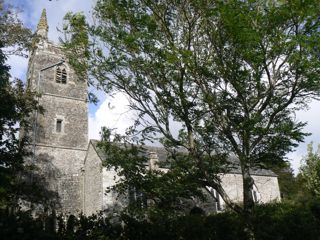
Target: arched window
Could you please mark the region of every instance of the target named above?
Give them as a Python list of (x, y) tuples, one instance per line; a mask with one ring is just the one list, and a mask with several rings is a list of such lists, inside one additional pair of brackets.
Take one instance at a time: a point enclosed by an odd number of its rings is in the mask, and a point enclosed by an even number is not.
[(56, 69), (56, 82), (59, 83), (66, 84), (67, 82), (67, 72), (65, 68), (63, 67), (58, 66)]
[(261, 199), (261, 195), (258, 190), (257, 186), (254, 184), (252, 189), (251, 191), (253, 200), (255, 201), (253, 202), (259, 202)]
[(215, 206), (216, 213), (218, 211), (219, 211), (223, 210), (222, 209), (220, 198), (220, 195), (219, 194), (215, 189), (211, 188), (211, 192), (214, 198)]
[(212, 198), (212, 202), (211, 201), (209, 201), (214, 204), (212, 206), (214, 207), (213, 211), (218, 212), (218, 211), (222, 211), (223, 209), (223, 201), (220, 195), (216, 190), (211, 187), (207, 186), (206, 188), (209, 192), (209, 193)]

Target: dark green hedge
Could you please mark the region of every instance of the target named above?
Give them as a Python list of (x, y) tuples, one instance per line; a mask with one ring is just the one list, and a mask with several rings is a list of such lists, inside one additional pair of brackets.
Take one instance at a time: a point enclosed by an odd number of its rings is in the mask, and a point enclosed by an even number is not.
[[(194, 215), (186, 216), (174, 219), (168, 219), (162, 218), (151, 221), (140, 222), (129, 218), (126, 221), (126, 225), (124, 233), (125, 239), (130, 239), (134, 240), (143, 239), (169, 239), (202, 240), (206, 239), (221, 240), (238, 240), (245, 239), (242, 235), (242, 230), (243, 224), (237, 214), (227, 212), (208, 216)], [(320, 201), (316, 201), (305, 205), (294, 205), (286, 203), (280, 203), (257, 206), (255, 210), (254, 223), (254, 229), (256, 240), (320, 240)]]
[[(71, 215), (67, 221), (63, 221), (62, 218), (58, 218), (57, 231), (53, 231), (52, 224), (52, 219), (48, 218), (44, 221), (34, 219), (29, 215), (25, 213), (20, 213), (16, 215), (8, 215), (4, 212), (1, 212), (0, 227), (0, 233), (1, 239), (17, 239), (21, 240), (34, 239), (90, 239), (94, 240), (98, 239), (103, 240), (115, 239), (146, 240), (150, 239), (155, 240), (174, 240), (178, 239), (185, 240), (204, 240), (208, 239), (217, 240), (241, 240), (245, 238), (242, 235), (242, 224), (241, 219), (235, 214), (230, 212), (226, 212), (209, 216), (198, 214), (179, 217), (175, 217), (162, 215), (154, 215), (147, 220), (137, 220), (136, 218), (126, 215), (123, 216), (116, 221), (112, 221), (102, 216), (81, 217), (79, 220)], [(315, 201), (307, 204), (294, 205), (289, 203), (280, 203), (257, 206), (255, 210), (254, 223), (254, 228), (256, 240), (320, 240), (320, 201)]]

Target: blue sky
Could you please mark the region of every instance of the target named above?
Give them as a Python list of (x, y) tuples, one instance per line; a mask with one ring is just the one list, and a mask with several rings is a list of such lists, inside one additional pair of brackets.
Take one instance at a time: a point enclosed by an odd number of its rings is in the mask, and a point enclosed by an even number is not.
[[(35, 30), (41, 14), (42, 9), (46, 7), (49, 27), (49, 40), (56, 42), (61, 35), (56, 28), (61, 28), (63, 16), (69, 11), (76, 12), (82, 12), (90, 18), (90, 12), (94, 4), (95, 0), (14, 0), (5, 0), (5, 3), (21, 8), (22, 12), (18, 13), (20, 18), (26, 26), (30, 27), (33, 31)], [(119, 132), (123, 133), (128, 126), (132, 123), (133, 115), (128, 109), (127, 105), (128, 101), (124, 95), (118, 94), (112, 98), (101, 92), (95, 91), (100, 100), (99, 104), (95, 106), (92, 104), (89, 105), (89, 138), (99, 138), (99, 132), (102, 126), (106, 126), (114, 128), (118, 128)], [(316, 146), (320, 141), (320, 102), (313, 101), (309, 105), (309, 110), (296, 112), (296, 119), (308, 122), (308, 126), (304, 130), (313, 134), (306, 138), (304, 143), (300, 144), (295, 151), (287, 155), (291, 160), (292, 165), (296, 172), (297, 172), (302, 157), (306, 154), (307, 144), (313, 141)], [(27, 59), (19, 57), (12, 57), (7, 61), (11, 66), (11, 76), (26, 79)], [(109, 107), (111, 104), (112, 108)]]

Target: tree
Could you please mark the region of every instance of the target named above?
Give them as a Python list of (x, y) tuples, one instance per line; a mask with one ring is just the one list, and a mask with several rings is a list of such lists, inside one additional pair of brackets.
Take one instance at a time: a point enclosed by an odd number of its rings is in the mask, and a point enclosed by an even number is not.
[[(288, 152), (307, 135), (302, 130), (305, 124), (296, 120), (294, 114), (295, 110), (305, 108), (309, 99), (319, 95), (319, 1), (259, 1), (205, 1), (199, 0), (171, 1), (125, 0), (121, 1), (99, 0), (96, 5), (94, 13), (96, 20), (93, 26), (85, 26), (95, 44), (85, 45), (92, 54), (84, 59), (68, 54), (77, 66), (85, 66), (90, 75), (99, 81), (100, 85), (107, 93), (122, 92), (130, 96), (130, 107), (139, 114), (136, 124), (136, 133), (143, 139), (153, 140), (160, 136), (162, 144), (168, 149), (184, 148), (188, 153), (186, 171), (200, 187), (212, 187), (218, 192), (229, 207), (242, 215), (247, 225), (248, 238), (252, 238), (252, 216), (254, 209), (254, 203), (251, 192), (254, 182), (250, 172), (251, 168), (265, 168), (282, 162)], [(231, 201), (221, 185), (220, 174), (228, 171), (232, 165), (228, 160), (228, 156), (236, 156), (239, 161), (243, 183), (243, 206)], [(179, 135), (175, 136), (172, 130), (178, 122), (181, 126)], [(68, 36), (70, 41), (81, 34), (71, 31)], [(73, 53), (72, 48), (68, 48), (69, 53)], [(69, 29), (78, 25), (73, 23)]]
[[(37, 103), (35, 99), (35, 95), (29, 89), (25, 90), (24, 85), (20, 79), (11, 80), (9, 72), (10, 67), (5, 63), (8, 54), (14, 54), (23, 55), (30, 37), (30, 30), (24, 27), (17, 18), (13, 14), (10, 8), (3, 8), (3, 1), (0, 1), (0, 100), (1, 104), (0, 111), (0, 197), (0, 208), (11, 206), (16, 207), (18, 197), (26, 197), (21, 185), (21, 171), (27, 167), (23, 165), (24, 159), (29, 153), (27, 146), (29, 142), (28, 134), (22, 134), (21, 129), (26, 133), (31, 128), (30, 116), (37, 107)], [(12, 49), (4, 52), (3, 48)]]
[(17, 195), (20, 190), (18, 186), (19, 184), (18, 174), (23, 168), (24, 157), (26, 157), (29, 153), (26, 147), (29, 143), (29, 139), (27, 135), (19, 135), (19, 131), (23, 128), (26, 133), (30, 128), (30, 122), (27, 120), (31, 115), (36, 105), (34, 95), (30, 90), (25, 91), (23, 83), (19, 80), (15, 80), (15, 82), (10, 82), (9, 67), (4, 63), (5, 57), (1, 49), (0, 50), (0, 59), (1, 57), (0, 66), (0, 99), (1, 103), (0, 114), (0, 134), (1, 138), (0, 147), (0, 181), (1, 201), (0, 205), (1, 207), (14, 204), (15, 200), (17, 200)]
[(0, 42), (2, 43), (1, 48), (5, 48), (4, 53), (7, 55), (14, 55), (27, 56), (25, 51), (31, 47), (31, 42), (32, 34), (30, 29), (25, 27), (17, 16), (15, 12), (16, 9), (13, 8), (9, 5), (4, 5), (3, 0), (1, 0), (0, 3)]
[(306, 186), (311, 193), (315, 196), (320, 198), (320, 160), (319, 151), (319, 147), (318, 145), (318, 149), (315, 153), (313, 150), (313, 143), (311, 142), (312, 143), (308, 144), (307, 156), (306, 156), (300, 169), (302, 176), (305, 180), (306, 182)]
[(306, 180), (302, 175), (300, 171), (295, 177), (293, 170), (288, 162), (284, 162), (283, 164), (274, 166), (271, 167), (271, 170), (278, 175), (278, 179), (282, 200), (282, 201), (286, 202), (290, 204), (305, 204), (311, 200), (313, 198), (310, 191), (309, 190), (306, 186)]
[(282, 199), (287, 200), (293, 200), (298, 190), (299, 186), (295, 177), (293, 170), (290, 166), (290, 163), (286, 162), (285, 161), (282, 165), (278, 165), (271, 167), (272, 171), (278, 175), (278, 179), (280, 191), (281, 193)]
[[(103, 163), (105, 167), (112, 167), (122, 177), (115, 186), (111, 187), (108, 191), (115, 191), (120, 194), (129, 195), (129, 204), (127, 208), (129, 215), (145, 218), (146, 214), (149, 217), (155, 214), (169, 218), (180, 214), (186, 210), (188, 204), (185, 200), (193, 197), (197, 197), (203, 200), (205, 199), (203, 192), (199, 187), (198, 183), (194, 180), (194, 176), (185, 170), (187, 161), (186, 155), (175, 155), (174, 157), (182, 161), (171, 161), (172, 156), (168, 156), (167, 162), (163, 162), (156, 167), (152, 165), (149, 154), (149, 149), (143, 143), (137, 144), (132, 144), (132, 139), (127, 136), (122, 136), (118, 134), (114, 134), (112, 130), (103, 127), (101, 141), (97, 146), (103, 150), (107, 158)], [(159, 169), (159, 167), (169, 168), (168, 164), (169, 162), (171, 171), (165, 172)], [(147, 201), (152, 203), (147, 205)]]

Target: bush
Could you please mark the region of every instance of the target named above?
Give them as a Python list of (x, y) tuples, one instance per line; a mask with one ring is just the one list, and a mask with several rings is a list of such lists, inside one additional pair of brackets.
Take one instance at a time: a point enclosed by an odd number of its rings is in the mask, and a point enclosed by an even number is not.
[(309, 239), (307, 240), (319, 239), (320, 233), (319, 227), (319, 222), (316, 217), (316, 209), (320, 209), (320, 205), (313, 205), (314, 213), (310, 205), (306, 206), (298, 206), (293, 204), (285, 203), (276, 203), (278, 204), (261, 205), (256, 208), (254, 225), (257, 240), (275, 240), (279, 239), (302, 240)]
[[(240, 240), (245, 239), (242, 233), (242, 226), (241, 218), (233, 212), (227, 212), (206, 216), (202, 214), (197, 214), (182, 216), (173, 216), (169, 214), (155, 214), (147, 218), (138, 218), (127, 215), (123, 215), (116, 221), (112, 221), (101, 214), (88, 217), (82, 216), (78, 218), (71, 216), (65, 222), (62, 217), (57, 218), (58, 228), (56, 233), (50, 225), (50, 223), (57, 222), (50, 219), (35, 219), (27, 212), (21, 212), (11, 215), (3, 211), (0, 214), (0, 235), (2, 239), (37, 240), (46, 239), (50, 240), (61, 239), (92, 240), (142, 240), (160, 240), (164, 239), (169, 240), (205, 240), (209, 239), (218, 240)], [(305, 204), (279, 203), (263, 205), (255, 207), (254, 220), (254, 229), (256, 240), (320, 240), (320, 201), (316, 200)]]
[(5, 210), (0, 210), (0, 233), (1, 239), (20, 240), (53, 240), (58, 239), (56, 234), (51, 231), (45, 229), (45, 223), (40, 218), (36, 219), (31, 216), (30, 212), (19, 212), (12, 214)]

